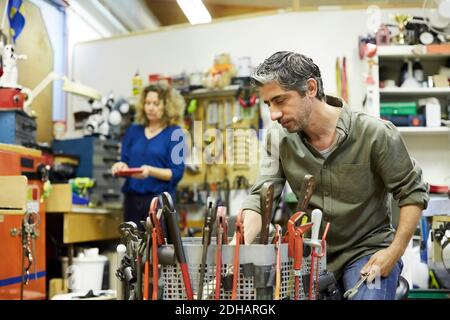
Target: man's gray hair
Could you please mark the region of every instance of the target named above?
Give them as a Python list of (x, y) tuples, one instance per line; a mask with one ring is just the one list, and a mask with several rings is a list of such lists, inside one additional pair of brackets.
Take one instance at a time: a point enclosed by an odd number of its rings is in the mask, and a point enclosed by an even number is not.
[(257, 67), (251, 76), (252, 84), (255, 86), (262, 86), (267, 83), (274, 82), (278, 83), (284, 90), (296, 90), (302, 97), (305, 96), (307, 89), (307, 80), (312, 78), (316, 80), (317, 84), (317, 92), (316, 97), (320, 100), (324, 100), (325, 96), (323, 86), (320, 69), (313, 61), (312, 59), (301, 54), (288, 51), (277, 52), (267, 59)]

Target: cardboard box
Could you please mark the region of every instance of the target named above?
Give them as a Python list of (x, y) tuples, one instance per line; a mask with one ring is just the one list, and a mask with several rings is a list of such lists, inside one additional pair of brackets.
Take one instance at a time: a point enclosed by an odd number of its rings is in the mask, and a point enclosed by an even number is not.
[(429, 54), (449, 54), (450, 52), (450, 44), (448, 43), (444, 44), (436, 44), (428, 45), (426, 46), (428, 55)]
[(53, 187), (48, 198), (47, 197), (45, 201), (46, 207), (46, 212), (70, 212), (72, 208), (72, 190), (70, 184), (53, 184), (52, 187)]

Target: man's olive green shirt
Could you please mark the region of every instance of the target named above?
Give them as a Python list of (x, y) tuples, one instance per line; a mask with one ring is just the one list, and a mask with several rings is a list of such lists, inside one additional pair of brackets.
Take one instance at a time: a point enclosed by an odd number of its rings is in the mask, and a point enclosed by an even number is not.
[(425, 209), (429, 200), (426, 183), (422, 180), (422, 170), (410, 156), (397, 128), (391, 123), (361, 112), (353, 111), (340, 99), (328, 95), (326, 102), (331, 105), (342, 108), (337, 124), (338, 139), (333, 151), (326, 159), (313, 147), (301, 133), (290, 133), (277, 123), (273, 124), (267, 133), (260, 174), (248, 197), (244, 200), (242, 208), (260, 212), (259, 192), (265, 181), (273, 181), (275, 189), (275, 201), (279, 201), (286, 179), (297, 197), (306, 174), (312, 174), (316, 180), (316, 186), (308, 207), (308, 214), (317, 207), (323, 211), (322, 230), (327, 222), (331, 224), (327, 238), (327, 266), (339, 279), (345, 266), (361, 257), (371, 254), (390, 245), (393, 240), (395, 231), (392, 225), (391, 210), (391, 195), (399, 202), (399, 206), (412, 205), (420, 205)]

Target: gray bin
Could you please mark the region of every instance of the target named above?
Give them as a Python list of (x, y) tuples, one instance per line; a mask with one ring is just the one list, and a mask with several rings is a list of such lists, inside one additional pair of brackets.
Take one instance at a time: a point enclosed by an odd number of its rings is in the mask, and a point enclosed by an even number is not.
[[(240, 267), (237, 295), (238, 300), (257, 300), (254, 276), (251, 271), (244, 274), (243, 264), (251, 264), (258, 266), (267, 266), (271, 267), (274, 281), (276, 269), (276, 256), (275, 245), (271, 244), (266, 245), (256, 244), (240, 245), (240, 255), (239, 259)], [(180, 265), (164, 265), (161, 269), (160, 279), (163, 283), (163, 300), (186, 300), (186, 295)], [(183, 238), (183, 245), (189, 270), (191, 286), (196, 297), (201, 267), (202, 249), (201, 238)], [(280, 299), (294, 299), (294, 273), (292, 267), (294, 261), (288, 258), (288, 244), (284, 242), (281, 246), (281, 278)], [(216, 264), (216, 239), (213, 237), (209, 246), (203, 288), (203, 300), (214, 300)], [(302, 264), (299, 291), (299, 300), (308, 300), (309, 278), (311, 268), (311, 255), (303, 257)], [(235, 245), (222, 245), (222, 278), (227, 272), (232, 274), (233, 268)], [(231, 291), (225, 291), (221, 288), (220, 300), (231, 300)], [(326, 270), (326, 255), (319, 259), (319, 273)], [(316, 271), (314, 274), (314, 287), (312, 298), (317, 297)], [(305, 239), (303, 243), (310, 245), (309, 239)], [(316, 248), (317, 252), (320, 252), (320, 248)]]

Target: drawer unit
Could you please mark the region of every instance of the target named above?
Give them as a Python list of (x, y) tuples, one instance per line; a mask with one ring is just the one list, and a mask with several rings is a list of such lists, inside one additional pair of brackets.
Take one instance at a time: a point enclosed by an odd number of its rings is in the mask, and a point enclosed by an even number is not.
[(21, 111), (0, 111), (0, 128), (2, 128), (0, 131), (0, 143), (13, 144), (19, 145), (36, 144), (36, 131), (37, 127), (35, 119), (29, 116), (25, 113)]
[(112, 207), (121, 206), (123, 201), (123, 193), (119, 190), (113, 187), (95, 187), (90, 194), (90, 201), (100, 206), (107, 207)]
[(113, 177), (109, 169), (107, 171), (103, 168), (95, 168), (94, 173), (94, 175), (95, 185), (100, 188), (108, 188), (121, 189), (121, 188), (125, 181), (125, 179), (120, 177)]
[(91, 189), (89, 198), (92, 203), (102, 206), (116, 206), (122, 203), (123, 197), (121, 190), (123, 179), (113, 178), (110, 173), (110, 168), (115, 162), (120, 161), (120, 142), (112, 140), (102, 140), (97, 137), (91, 136), (83, 138), (75, 139), (54, 141), (53, 146), (54, 153), (72, 154), (80, 157), (80, 163), (76, 173), (77, 177), (88, 177), (95, 180), (95, 186)]
[(120, 160), (120, 145), (118, 141), (102, 140), (97, 137), (91, 136), (81, 138), (64, 140), (54, 140), (52, 146), (55, 153), (73, 154), (80, 157), (80, 162), (77, 171), (77, 177), (87, 177), (94, 178), (94, 169), (101, 167), (108, 169), (111, 167), (113, 163)]

